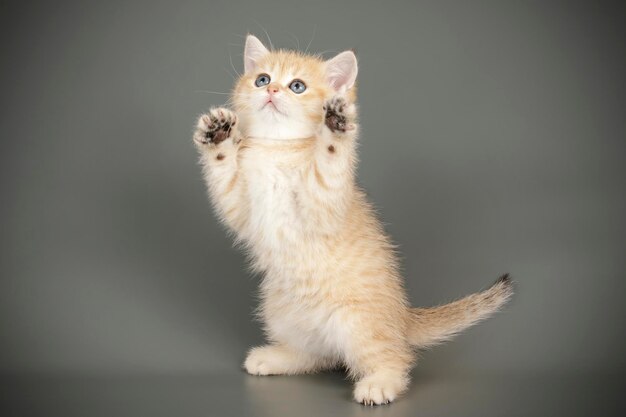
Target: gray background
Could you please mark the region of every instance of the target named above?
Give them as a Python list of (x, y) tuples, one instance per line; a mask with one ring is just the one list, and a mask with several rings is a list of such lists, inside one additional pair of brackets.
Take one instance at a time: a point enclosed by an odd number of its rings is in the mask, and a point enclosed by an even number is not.
[[(321, 1), (301, 3), (267, 1), (19, 2), (0, 4), (0, 135), (0, 348), (0, 403), (21, 415), (317, 415), (460, 415), (583, 415), (619, 412), (626, 368), (624, 328), (626, 175), (624, 10), (610, 3), (488, 1), (475, 2)], [(251, 318), (258, 278), (246, 272), (243, 255), (235, 250), (211, 212), (190, 137), (196, 115), (226, 98), (203, 91), (228, 92), (241, 63), (244, 35), (251, 31), (264, 40), (267, 29), (275, 46), (322, 52), (326, 56), (355, 47), (360, 61), (359, 85), (362, 126), (359, 178), (402, 253), (407, 286), (413, 305), (434, 305), (483, 288), (503, 272), (511, 272), (517, 283), (517, 296), (505, 312), (445, 345), (423, 354), (409, 393), (392, 407), (369, 410), (350, 402), (350, 386), (341, 373), (296, 377), (254, 378), (239, 370), (247, 347), (263, 342), (259, 327)]]

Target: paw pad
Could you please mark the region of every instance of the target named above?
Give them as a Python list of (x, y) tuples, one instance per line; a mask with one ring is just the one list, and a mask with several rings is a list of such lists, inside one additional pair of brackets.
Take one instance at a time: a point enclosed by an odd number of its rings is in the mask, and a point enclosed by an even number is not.
[(213, 109), (207, 114), (201, 116), (199, 121), (197, 130), (194, 139), (201, 144), (205, 144), (209, 143), (217, 145), (227, 139), (230, 135), (232, 128), (237, 124), (237, 118), (235, 114), (229, 110), (221, 108)]
[(329, 100), (324, 107), (325, 113), (325, 125), (333, 132), (344, 132), (349, 129), (346, 112), (348, 105), (346, 101), (343, 97), (336, 96)]

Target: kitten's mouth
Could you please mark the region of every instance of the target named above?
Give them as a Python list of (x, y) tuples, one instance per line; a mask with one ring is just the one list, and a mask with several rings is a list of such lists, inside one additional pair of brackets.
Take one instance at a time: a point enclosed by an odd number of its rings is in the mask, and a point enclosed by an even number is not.
[(266, 109), (267, 108), (281, 114), (283, 114), (278, 108), (274, 102), (270, 99), (269, 98), (263, 106), (262, 109)]

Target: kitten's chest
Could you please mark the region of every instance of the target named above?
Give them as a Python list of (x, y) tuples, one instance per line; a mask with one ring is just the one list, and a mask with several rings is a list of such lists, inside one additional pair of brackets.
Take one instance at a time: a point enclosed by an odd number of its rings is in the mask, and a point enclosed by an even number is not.
[(299, 185), (296, 179), (297, 175), (297, 169), (276, 164), (270, 161), (260, 166), (251, 164), (246, 171), (247, 176), (246, 180), (251, 206), (252, 217), (257, 227), (266, 232), (276, 231), (283, 226), (295, 226), (298, 220), (297, 202)]
[(299, 154), (293, 152), (287, 153), (265, 148), (249, 148), (241, 161), (241, 171), (245, 177), (247, 195), (250, 206), (250, 228), (255, 238), (265, 245), (276, 246), (290, 242), (298, 238), (303, 226), (303, 207), (302, 194), (303, 188), (302, 175), (303, 163)]

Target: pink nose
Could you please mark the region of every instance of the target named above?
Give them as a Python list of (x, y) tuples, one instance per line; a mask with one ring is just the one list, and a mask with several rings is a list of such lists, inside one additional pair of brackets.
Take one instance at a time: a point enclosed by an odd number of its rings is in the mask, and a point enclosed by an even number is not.
[(267, 89), (269, 94), (275, 94), (279, 92), (279, 88), (278, 86), (274, 84), (270, 84)]

